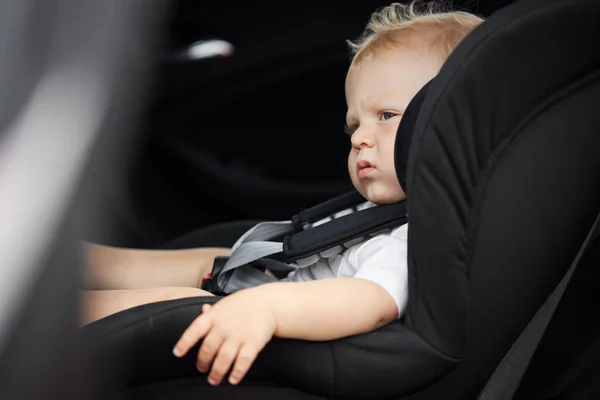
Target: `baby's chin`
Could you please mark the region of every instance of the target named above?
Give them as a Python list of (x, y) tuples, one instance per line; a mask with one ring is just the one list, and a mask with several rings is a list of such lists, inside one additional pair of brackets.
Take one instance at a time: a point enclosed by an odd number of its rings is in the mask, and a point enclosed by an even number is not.
[(404, 193), (398, 193), (398, 191), (393, 189), (389, 189), (375, 184), (374, 186), (373, 184), (359, 190), (364, 197), (371, 202), (377, 205), (382, 205), (395, 203), (405, 199)]

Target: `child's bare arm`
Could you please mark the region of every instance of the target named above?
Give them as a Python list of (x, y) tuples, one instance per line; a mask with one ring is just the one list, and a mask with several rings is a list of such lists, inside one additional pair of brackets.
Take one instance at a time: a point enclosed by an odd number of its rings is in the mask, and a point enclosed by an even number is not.
[(393, 299), (385, 289), (373, 282), (358, 278), (337, 278), (304, 282), (297, 282), (289, 283), (285, 282), (263, 285), (264, 296), (270, 301), (277, 325), (275, 335), (284, 338), (292, 338), (308, 340), (330, 340), (371, 331), (396, 319), (398, 315), (397, 307)]
[(224, 298), (212, 306), (204, 305), (203, 312), (186, 330), (175, 346), (174, 354), (181, 357), (199, 340), (204, 338), (198, 354), (197, 368), (204, 373), (210, 368), (209, 382), (213, 384), (219, 383), (235, 361), (230, 377), (230, 383), (237, 384), (247, 372), (256, 357), (272, 336), (310, 340), (329, 340), (371, 331), (396, 319), (398, 314), (397, 306), (390, 294), (376, 283), (360, 278), (338, 278), (307, 282), (275, 282), (240, 291)]
[(83, 243), (86, 259), (85, 265), (84, 284), (87, 289), (137, 289), (168, 286), (179, 287), (198, 287), (203, 277), (212, 271), (213, 262), (215, 257), (228, 255), (230, 249), (222, 248), (204, 248), (177, 250), (144, 250), (120, 248), (87, 243)]

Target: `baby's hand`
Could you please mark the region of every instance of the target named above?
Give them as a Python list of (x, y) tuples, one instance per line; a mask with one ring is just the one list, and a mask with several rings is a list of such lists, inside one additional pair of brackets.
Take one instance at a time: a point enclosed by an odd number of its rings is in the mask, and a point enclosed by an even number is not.
[(269, 304), (258, 299), (251, 290), (243, 290), (220, 300), (212, 306), (205, 304), (202, 309), (202, 314), (195, 319), (182, 335), (176, 344), (173, 351), (177, 357), (183, 357), (200, 339), (205, 338), (198, 353), (197, 367), (200, 372), (207, 372), (212, 363), (212, 368), (208, 377), (209, 384), (218, 385), (229, 370), (235, 361), (229, 377), (229, 382), (234, 385), (240, 382), (247, 372), (259, 353), (272, 337), (276, 329), (276, 320)]

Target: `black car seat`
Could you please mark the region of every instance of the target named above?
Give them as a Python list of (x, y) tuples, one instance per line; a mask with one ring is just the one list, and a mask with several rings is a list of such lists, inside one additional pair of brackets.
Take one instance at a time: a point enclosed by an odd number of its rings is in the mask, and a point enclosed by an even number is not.
[[(446, 63), (425, 96), (415, 126), (406, 169), (408, 195), (410, 298), (406, 318), (371, 333), (329, 342), (310, 342), (274, 339), (260, 355), (243, 386), (212, 388), (194, 368), (194, 355), (178, 361), (170, 353), (174, 341), (199, 311), (201, 303), (217, 299), (198, 298), (148, 305), (117, 314), (90, 325), (84, 331), (107, 358), (117, 355), (123, 362), (113, 371), (112, 392), (124, 398), (281, 398), (312, 398), (309, 394), (330, 398), (357, 399), (476, 399), (501, 360), (565, 274), (587, 236), (600, 209), (600, 117), (595, 106), (600, 103), (600, 52), (593, 38), (600, 38), (600, 2), (596, 0), (522, 0), (499, 11), (463, 41)], [(591, 313), (600, 286), (596, 266), (600, 258), (600, 242), (589, 245), (514, 397), (523, 399), (588, 398), (600, 395), (600, 323)]]
[[(64, 334), (73, 310), (56, 321), (57, 289), (73, 294), (75, 268), (60, 268), (77, 263), (64, 255), (64, 239), (56, 241), (40, 280), (30, 286), (39, 289), (21, 314), (16, 327), (2, 344), (0, 391), (15, 395), (17, 389), (40, 395), (47, 386), (63, 393), (94, 380), (98, 394), (111, 398), (178, 399), (293, 398), (404, 399), (476, 399), (499, 363), (569, 268), (600, 210), (600, 119), (595, 106), (600, 103), (600, 53), (594, 39), (600, 37), (600, 2), (596, 0), (523, 0), (496, 13), (457, 48), (427, 91), (416, 121), (406, 171), (408, 193), (410, 298), (406, 318), (371, 333), (329, 342), (312, 342), (275, 339), (263, 350), (242, 386), (210, 387), (194, 367), (194, 354), (181, 360), (173, 358), (171, 348), (182, 331), (210, 298), (186, 299), (137, 307), (91, 324), (79, 333), (95, 356), (74, 370), (73, 380), (61, 373), (65, 353), (72, 354)], [(600, 394), (600, 323), (592, 311), (597, 300), (600, 244), (596, 241), (588, 247), (514, 397), (524, 399), (589, 399)], [(95, 373), (79, 379), (88, 366), (96, 368)]]

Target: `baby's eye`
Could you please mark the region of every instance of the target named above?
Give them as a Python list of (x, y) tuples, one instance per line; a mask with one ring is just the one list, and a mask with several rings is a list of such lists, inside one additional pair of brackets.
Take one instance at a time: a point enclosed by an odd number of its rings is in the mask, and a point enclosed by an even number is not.
[(398, 115), (398, 114), (391, 112), (382, 112), (381, 115), (381, 119), (384, 120), (388, 120)]

